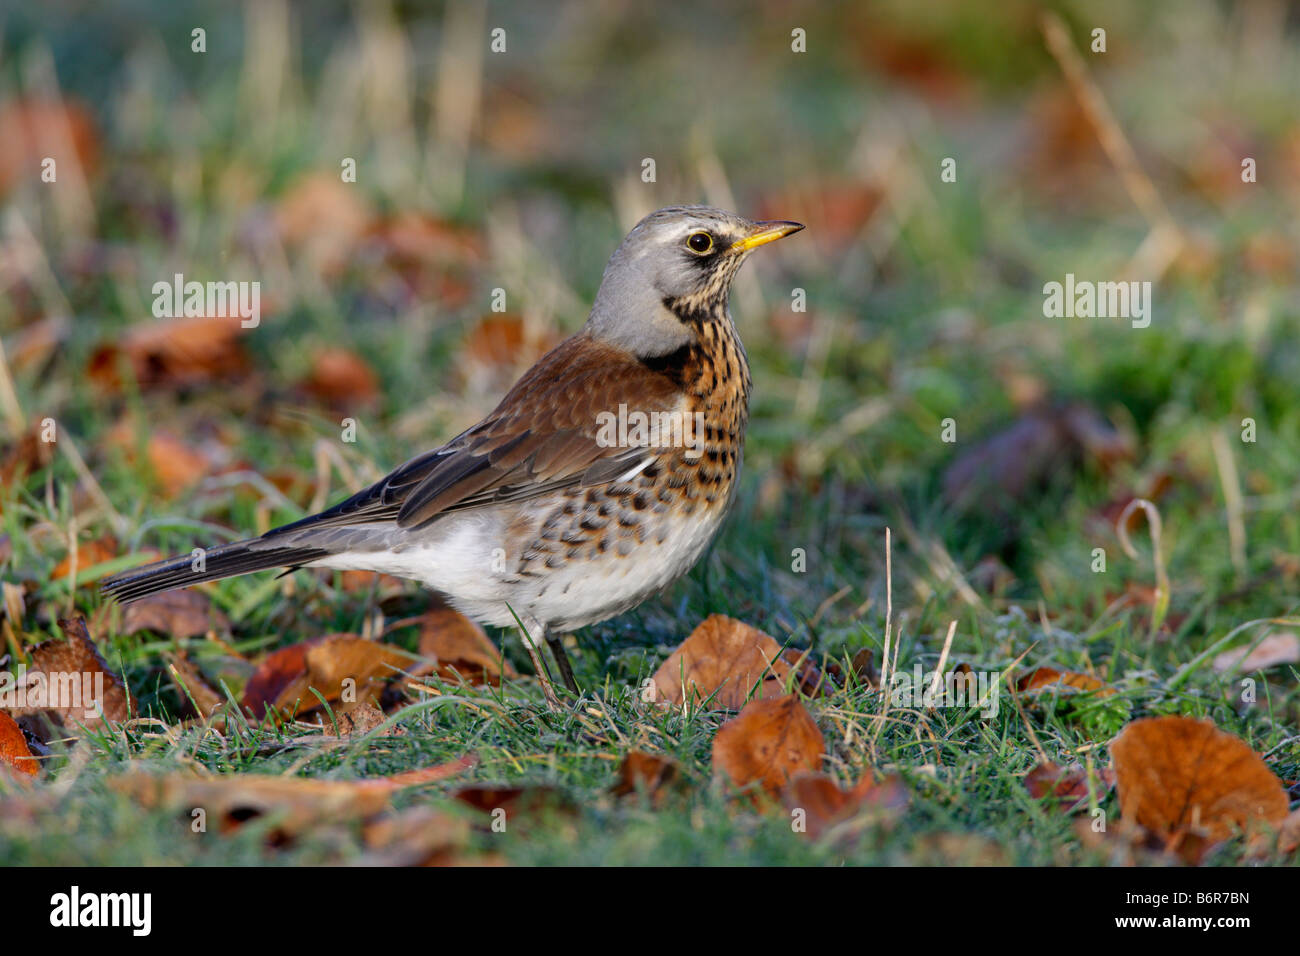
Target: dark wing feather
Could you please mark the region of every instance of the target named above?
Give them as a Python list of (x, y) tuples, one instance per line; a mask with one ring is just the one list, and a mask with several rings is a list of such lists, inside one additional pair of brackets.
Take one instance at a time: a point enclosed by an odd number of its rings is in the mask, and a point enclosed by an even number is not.
[(332, 526), (395, 522), (405, 528), (420, 527), (446, 513), (497, 502), (525, 500), (576, 484), (592, 485), (612, 481), (637, 463), (645, 449), (611, 446), (598, 442), (598, 413), (617, 411), (620, 404), (645, 412), (675, 410), (681, 398), (680, 388), (666, 374), (650, 369), (627, 352), (578, 335), (560, 344), (529, 370), (482, 422), (440, 447), (407, 462), (379, 482), (324, 512), (269, 532), (269, 536)]

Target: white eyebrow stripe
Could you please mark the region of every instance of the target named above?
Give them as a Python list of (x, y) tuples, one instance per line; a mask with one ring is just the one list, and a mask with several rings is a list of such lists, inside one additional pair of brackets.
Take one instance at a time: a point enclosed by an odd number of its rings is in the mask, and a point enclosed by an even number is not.
[(638, 464), (618, 478), (615, 483), (626, 483), (639, 474), (655, 460), (655, 456), (649, 456), (644, 459)]

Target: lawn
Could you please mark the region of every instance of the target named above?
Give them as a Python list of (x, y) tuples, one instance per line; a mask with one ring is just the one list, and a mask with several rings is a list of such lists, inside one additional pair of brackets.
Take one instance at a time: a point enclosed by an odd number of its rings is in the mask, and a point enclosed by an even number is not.
[[(87, 727), (16, 714), (41, 765), (35, 775), (0, 769), (0, 864), (310, 864), (347, 862), (678, 865), (1291, 863), (1280, 819), (1207, 838), (1204, 819), (1164, 821), (1129, 806), (1111, 743), (1132, 722), (1167, 715), (1210, 720), (1277, 779), (1260, 784), (1226, 757), (1157, 784), (1255, 805), (1238, 787), (1280, 787), (1283, 814), (1300, 793), (1300, 425), (1298, 29), (1285, 5), (953, 3), (861, 5), (562, 5), (548, 12), (487, 5), (286, 4), (9, 8), (0, 27), (0, 561), (8, 670), (77, 616), (128, 693), (131, 719)], [(741, 490), (721, 535), (690, 574), (662, 595), (567, 641), (583, 696), (549, 711), (515, 631), (488, 631), (494, 649), (460, 677), (429, 665), (424, 621), (442, 622), (435, 597), (395, 580), (307, 570), (223, 580), (149, 619), (104, 602), (96, 582), (145, 560), (245, 537), (320, 509), (477, 421), (539, 355), (583, 323), (610, 251), (643, 213), (687, 201), (808, 225), (746, 266), (730, 303), (755, 379)], [(711, 615), (727, 615), (806, 655), (755, 691), (795, 694), (824, 740), (812, 763), (847, 809), (819, 811), (788, 789), (743, 788), (714, 752), (734, 710), (647, 693), (660, 666)], [(388, 667), (371, 685), (384, 722), (352, 726), (345, 700), (280, 651), (342, 633), (406, 653), (410, 680)], [(222, 315), (159, 317), (158, 291), (180, 273), (186, 281), (260, 282), (256, 326)], [(1047, 315), (1045, 285), (1070, 282), (1150, 282), (1149, 318)], [(961, 666), (997, 683), (997, 710), (894, 699), (887, 676)], [(617, 787), (627, 753), (665, 757), (673, 778)], [(297, 678), (296, 707), (247, 707), (250, 682), (271, 675), (276, 693)], [(1033, 770), (1077, 767), (1062, 801), (1035, 791)], [(256, 775), (340, 785), (280, 791)], [(379, 805), (352, 782), (394, 777)], [(829, 823), (801, 828), (798, 810)]]

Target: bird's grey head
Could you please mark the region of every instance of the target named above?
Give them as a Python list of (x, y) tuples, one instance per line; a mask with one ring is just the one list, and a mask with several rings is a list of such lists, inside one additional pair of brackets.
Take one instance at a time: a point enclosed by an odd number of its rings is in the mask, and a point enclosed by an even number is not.
[(738, 215), (707, 206), (676, 206), (660, 209), (641, 220), (624, 239), (609, 260), (585, 331), (595, 338), (627, 349), (642, 358), (666, 355), (692, 342), (702, 321), (727, 321), (727, 305), (731, 281), (752, 249), (802, 229), (802, 224), (784, 221), (750, 221)]

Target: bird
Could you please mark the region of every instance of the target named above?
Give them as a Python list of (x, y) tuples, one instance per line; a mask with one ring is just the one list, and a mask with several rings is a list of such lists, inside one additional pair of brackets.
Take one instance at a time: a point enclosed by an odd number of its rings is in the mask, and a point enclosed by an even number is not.
[(483, 420), (332, 507), (257, 536), (130, 569), (103, 580), (102, 591), (121, 603), (205, 582), (272, 569), (318, 568), (380, 572), (417, 581), (479, 624), (519, 629), (548, 706), (560, 707), (539, 648), (547, 643), (567, 691), (580, 694), (560, 635), (618, 616), (666, 588), (689, 570), (712, 542), (735, 499), (749, 412), (751, 370), (728, 305), (732, 280), (753, 250), (805, 228), (800, 222), (750, 219), (706, 205), (680, 205), (660, 209), (643, 218), (612, 252), (585, 325), (536, 361)]

